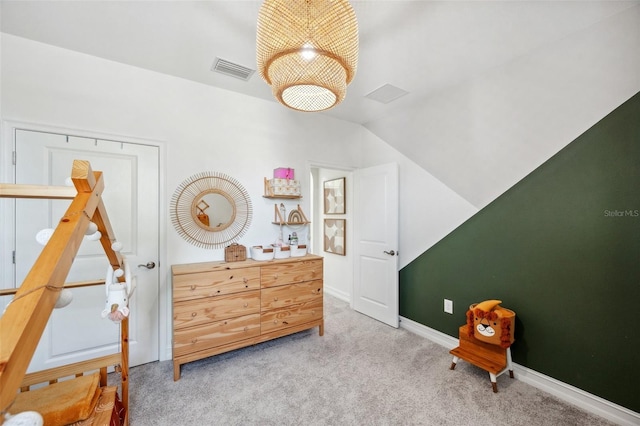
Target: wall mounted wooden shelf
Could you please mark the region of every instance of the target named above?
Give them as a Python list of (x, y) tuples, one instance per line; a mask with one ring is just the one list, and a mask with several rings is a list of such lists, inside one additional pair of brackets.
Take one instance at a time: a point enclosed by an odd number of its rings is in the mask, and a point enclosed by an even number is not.
[(289, 196), (285, 195), (275, 196), (263, 195), (264, 198), (271, 199), (300, 199), (303, 197), (301, 196), (295, 196), (291, 195)]
[(310, 222), (305, 215), (300, 205), (298, 204), (296, 209), (292, 210), (288, 215), (281, 209), (284, 209), (284, 205), (282, 203), (280, 208), (277, 203), (274, 206), (274, 210), (275, 212), (273, 224), (280, 225), (305, 225), (310, 223)]

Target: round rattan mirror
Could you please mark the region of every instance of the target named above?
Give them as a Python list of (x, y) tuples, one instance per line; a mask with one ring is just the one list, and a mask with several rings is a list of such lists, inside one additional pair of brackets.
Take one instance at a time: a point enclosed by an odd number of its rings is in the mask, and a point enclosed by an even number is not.
[(222, 248), (236, 241), (247, 231), (252, 219), (252, 205), (247, 192), (241, 184), (233, 178), (222, 173), (210, 172), (201, 172), (190, 177), (181, 183), (175, 191), (171, 200), (170, 215), (175, 229), (184, 239), (190, 243), (203, 248)]

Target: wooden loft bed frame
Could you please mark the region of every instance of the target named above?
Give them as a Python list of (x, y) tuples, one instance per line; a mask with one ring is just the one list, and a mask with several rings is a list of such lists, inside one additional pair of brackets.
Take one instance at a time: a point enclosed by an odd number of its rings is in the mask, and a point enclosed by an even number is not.
[[(55, 383), (58, 379), (69, 376), (80, 376), (86, 372), (99, 370), (101, 386), (107, 386), (107, 367), (119, 366), (121, 377), (122, 404), (125, 410), (124, 425), (128, 425), (129, 412), (128, 401), (128, 317), (121, 321), (121, 351), (115, 354), (39, 372), (25, 374), (60, 293), (65, 286), (65, 280), (90, 222), (95, 223), (102, 235), (100, 241), (113, 270), (124, 269), (123, 257), (111, 248), (115, 238), (102, 198), (104, 183), (101, 172), (93, 172), (88, 161), (74, 160), (72, 168), (71, 177), (75, 187), (29, 185), (0, 184), (0, 198), (72, 199), (71, 204), (58, 224), (53, 234), (19, 288), (14, 291), (3, 291), (0, 295), (16, 294), (0, 319), (0, 426), (5, 420), (4, 413), (9, 412), (19, 390), (26, 391), (32, 385), (46, 382)], [(70, 284), (66, 287), (96, 285), (103, 285), (104, 281)], [(123, 282), (125, 277), (118, 277), (119, 282)]]

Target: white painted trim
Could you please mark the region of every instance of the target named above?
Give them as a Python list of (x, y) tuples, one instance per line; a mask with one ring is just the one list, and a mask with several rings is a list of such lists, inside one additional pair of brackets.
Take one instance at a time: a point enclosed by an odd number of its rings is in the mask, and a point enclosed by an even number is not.
[(450, 350), (458, 346), (458, 339), (414, 321), (400, 316), (400, 327), (420, 336), (439, 344)]
[[(622, 426), (636, 426), (640, 424), (640, 414), (563, 382), (513, 362), (515, 378), (535, 387), (583, 410), (604, 418)], [(458, 346), (458, 339), (404, 317), (400, 317), (400, 327), (443, 346), (449, 350)]]
[(336, 170), (340, 170), (348, 172), (352, 172), (358, 168), (354, 166), (344, 165), (340, 165), (332, 163), (320, 161), (312, 160), (306, 160), (306, 171), (308, 175), (312, 168), (325, 169)]
[(611, 421), (618, 425), (625, 426), (636, 426), (640, 424), (640, 414), (602, 398), (538, 372), (514, 363), (514, 373), (516, 378), (539, 389), (549, 393), (575, 406)]
[[(309, 177), (310, 188), (310, 192), (313, 198), (310, 205), (311, 223), (309, 227), (310, 236), (318, 241), (317, 246), (315, 241), (311, 240), (311, 247), (318, 250), (316, 254), (323, 256), (322, 250), (322, 234), (318, 225), (323, 215), (322, 209), (324, 198), (319, 182), (313, 182), (312, 171), (314, 169), (320, 172), (324, 170), (335, 171), (339, 170), (347, 173), (347, 178), (351, 179), (353, 172), (358, 169), (355, 166), (341, 165), (314, 160), (306, 160), (306, 172)], [(353, 302), (352, 298), (353, 292), (353, 280), (349, 280), (350, 286), (347, 292), (325, 286), (323, 291), (348, 303), (353, 310)], [(353, 226), (347, 227), (347, 239), (353, 242)], [(347, 198), (347, 205), (352, 204), (353, 196), (353, 191), (349, 191)], [(353, 223), (352, 217), (349, 208), (346, 219)], [(346, 257), (351, 256), (350, 251)], [(314, 184), (316, 190), (313, 189)]]
[(350, 303), (350, 296), (348, 293), (334, 289), (335, 288), (324, 287), (324, 293), (328, 294), (341, 300), (347, 303)]
[(10, 132), (11, 142), (13, 142), (13, 137), (12, 135), (15, 130), (21, 130), (36, 131), (61, 134), (65, 135), (110, 141), (125, 142), (135, 144), (148, 145), (158, 147), (166, 144), (161, 141), (148, 139), (120, 134), (113, 134), (96, 131), (86, 130), (48, 124), (41, 124), (9, 119), (3, 119), (5, 130)]
[(173, 359), (172, 346), (173, 319), (172, 308), (172, 283), (170, 275), (170, 268), (168, 264), (167, 245), (167, 232), (169, 221), (169, 209), (164, 207), (169, 205), (166, 177), (167, 163), (167, 149), (166, 142), (159, 141), (153, 145), (159, 147), (159, 203), (158, 207), (159, 217), (159, 243), (158, 252), (159, 260), (158, 268), (160, 269), (159, 278), (159, 292), (158, 296), (159, 304), (159, 361), (165, 361)]
[[(0, 124), (2, 132), (0, 136), (0, 182), (5, 183), (15, 183), (15, 174), (14, 167), (12, 163), (14, 144), (13, 129), (10, 122), (3, 120)], [(2, 284), (1, 288), (7, 288), (9, 283), (15, 287), (14, 267), (12, 259), (12, 253), (14, 249), (14, 242), (12, 232), (2, 232), (0, 236), (0, 277)], [(15, 203), (15, 199), (11, 198), (3, 198), (0, 202), (0, 230), (10, 229), (14, 221)], [(9, 299), (8, 297), (2, 299), (2, 303), (8, 303)], [(0, 303), (0, 309), (4, 310), (4, 305)]]

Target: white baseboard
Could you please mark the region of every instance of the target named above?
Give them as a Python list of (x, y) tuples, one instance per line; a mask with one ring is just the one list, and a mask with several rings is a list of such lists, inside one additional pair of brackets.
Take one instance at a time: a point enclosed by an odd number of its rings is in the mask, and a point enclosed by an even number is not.
[(412, 332), (420, 336), (428, 339), (445, 347), (450, 350), (458, 346), (458, 339), (414, 321), (400, 316), (400, 327)]
[(539, 389), (551, 394), (565, 401), (582, 409), (611, 421), (618, 425), (631, 426), (640, 425), (640, 414), (597, 396), (563, 382), (530, 369), (514, 363), (514, 373), (516, 378)]
[(163, 352), (162, 349), (160, 352), (159, 361), (168, 361), (173, 359), (173, 356), (172, 347), (166, 347)]
[(350, 298), (349, 294), (339, 290), (337, 290), (333, 288), (325, 286), (324, 288), (324, 292), (345, 302), (350, 303)]
[[(640, 414), (553, 378), (513, 362), (515, 378), (555, 396), (564, 401), (622, 426), (636, 426), (640, 424)], [(404, 317), (400, 317), (400, 327), (436, 343), (450, 350), (458, 346), (458, 339)]]

